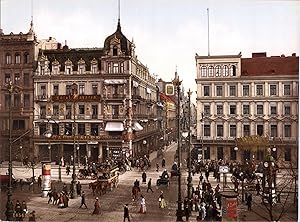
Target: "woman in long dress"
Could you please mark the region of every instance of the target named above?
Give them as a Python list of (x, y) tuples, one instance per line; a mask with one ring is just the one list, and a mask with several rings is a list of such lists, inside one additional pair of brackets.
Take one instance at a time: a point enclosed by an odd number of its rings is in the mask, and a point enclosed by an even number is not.
[(97, 196), (94, 204), (94, 210), (92, 214), (99, 214), (100, 212), (100, 204), (99, 199)]
[(146, 213), (146, 206), (145, 199), (143, 195), (141, 195), (140, 208), (140, 213)]
[(164, 198), (163, 191), (161, 191), (161, 193), (159, 197), (159, 208), (166, 208), (166, 203)]

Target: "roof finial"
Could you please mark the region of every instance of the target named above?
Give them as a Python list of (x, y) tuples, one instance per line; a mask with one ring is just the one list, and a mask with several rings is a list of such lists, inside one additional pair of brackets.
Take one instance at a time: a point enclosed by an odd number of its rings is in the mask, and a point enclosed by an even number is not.
[(29, 34), (30, 34), (34, 33), (33, 22), (33, 0), (31, 0), (31, 21), (30, 25)]
[(117, 30), (121, 31), (120, 18), (120, 0), (118, 0), (118, 23)]

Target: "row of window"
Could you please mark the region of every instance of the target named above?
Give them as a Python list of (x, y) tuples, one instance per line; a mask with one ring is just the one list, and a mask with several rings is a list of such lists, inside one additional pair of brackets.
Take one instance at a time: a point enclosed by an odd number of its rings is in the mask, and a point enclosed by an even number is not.
[[(229, 127), (229, 137), (233, 137), (233, 138), (237, 136), (237, 126), (234, 124), (230, 124)], [(219, 137), (223, 137), (224, 135), (224, 125), (222, 124), (217, 124), (216, 127), (216, 136)], [(274, 124), (271, 124), (270, 127), (270, 136), (273, 137), (278, 137), (278, 126)], [(283, 132), (283, 136), (286, 137), (291, 137), (291, 125), (289, 124), (285, 124), (284, 127)], [(204, 137), (211, 137), (211, 125), (209, 124), (204, 124)], [(262, 124), (257, 124), (256, 127), (256, 135), (264, 136), (264, 125)], [(242, 130), (243, 136), (250, 136), (250, 125), (246, 124), (244, 124)]]
[(237, 69), (235, 65), (217, 65), (215, 66), (211, 65), (207, 66), (203, 65), (200, 68), (200, 72), (202, 77), (214, 77), (214, 76), (218, 77), (225, 76), (223, 77), (232, 76), (236, 76), (236, 69)]
[[(242, 114), (245, 115), (251, 115), (250, 110), (250, 105), (248, 104), (244, 104), (242, 107)], [(278, 115), (278, 108), (276, 104), (272, 105), (270, 105), (269, 111), (270, 115)], [(256, 107), (256, 115), (264, 115), (264, 105), (260, 104), (257, 104)], [(287, 104), (284, 104), (283, 107), (283, 115), (291, 115), (291, 106)], [(237, 115), (237, 105), (236, 105), (232, 104), (234, 105), (229, 105), (229, 115)], [(217, 115), (224, 115), (224, 105), (216, 105), (216, 109)], [(204, 115), (209, 116), (211, 115), (211, 106), (209, 105), (204, 105)]]
[(29, 109), (30, 107), (30, 94), (24, 94), (23, 97), (23, 101), (21, 101), (21, 94), (13, 94), (12, 97), (12, 101), (10, 101), (10, 97), (7, 93), (5, 96), (5, 108), (9, 109), (10, 105), (14, 108), (19, 108), (21, 107), (25, 109)]
[[(257, 84), (255, 85), (256, 89), (255, 95), (258, 96), (263, 96), (265, 95), (264, 88), (264, 84)], [(269, 95), (272, 96), (277, 96), (278, 94), (278, 85), (276, 84), (270, 84), (269, 87)], [(222, 85), (216, 85), (215, 90), (215, 95), (218, 96), (224, 96), (224, 88), (226, 88)], [(235, 85), (229, 85), (228, 91), (228, 95), (231, 96), (237, 96), (237, 86)], [(291, 85), (289, 84), (284, 84), (283, 87), (283, 94), (284, 96), (288, 96), (291, 95)], [(250, 85), (243, 85), (242, 88), (242, 96), (252, 96), (250, 92)], [(204, 85), (203, 88), (203, 95), (206, 96), (211, 96), (211, 86), (209, 85)]]
[(21, 60), (21, 53), (17, 52), (14, 55), (14, 62), (13, 59), (13, 55), (9, 53), (6, 53), (5, 56), (5, 64), (11, 64), (13, 63), (18, 64), (22, 64), (20, 63), (23, 62), (25, 64), (31, 63), (30, 62), (29, 53), (27, 52), (26, 51), (23, 55), (23, 61), (22, 61)]
[[(216, 147), (216, 158), (219, 160), (224, 160), (224, 147), (218, 146), (220, 147)], [(284, 147), (284, 160), (287, 161), (291, 161), (292, 154), (291, 151), (291, 147)], [(258, 150), (257, 152), (256, 150), (255, 156), (257, 161), (263, 161), (265, 156), (263, 152), (263, 151)], [(250, 160), (252, 159), (251, 152), (249, 151), (244, 151), (241, 155), (241, 159), (245, 160)], [(211, 159), (211, 147), (205, 147), (204, 150), (204, 159)], [(234, 150), (234, 147), (230, 147), (230, 160), (237, 160), (237, 151)], [(276, 160), (277, 158), (277, 151), (272, 151), (272, 155)]]
[(23, 75), (23, 82), (21, 81), (21, 77), (20, 73), (15, 73), (13, 76), (13, 80), (11, 74), (9, 73), (5, 73), (4, 84), (6, 84), (10, 82), (11, 81), (15, 84), (20, 86), (20, 85), (29, 87), (30, 85), (30, 77), (29, 73), (24, 73)]

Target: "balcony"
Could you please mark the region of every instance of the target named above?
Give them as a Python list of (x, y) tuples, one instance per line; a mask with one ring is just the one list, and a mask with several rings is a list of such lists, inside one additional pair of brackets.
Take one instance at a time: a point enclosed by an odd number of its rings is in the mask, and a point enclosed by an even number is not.
[(34, 98), (37, 100), (42, 101), (47, 101), (48, 98), (47, 95), (38, 95)]
[(116, 100), (114, 99), (118, 100), (122, 100), (127, 96), (124, 94), (107, 94), (106, 97), (106, 99), (111, 99)]

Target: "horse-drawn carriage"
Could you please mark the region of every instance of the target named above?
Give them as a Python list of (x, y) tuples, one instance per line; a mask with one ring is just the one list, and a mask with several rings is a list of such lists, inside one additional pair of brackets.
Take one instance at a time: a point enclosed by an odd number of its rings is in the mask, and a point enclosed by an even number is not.
[(173, 165), (172, 164), (171, 173), (171, 178), (174, 176), (178, 176), (178, 171), (177, 164), (175, 161)]
[(100, 195), (104, 194), (108, 190), (112, 191), (112, 190), (118, 186), (119, 180), (119, 169), (118, 167), (115, 167), (111, 168), (107, 168), (100, 170), (98, 170), (97, 176), (97, 180), (93, 182), (89, 183), (89, 189), (90, 187), (93, 191), (93, 194), (95, 194), (95, 192), (99, 193)]
[(162, 186), (161, 185), (169, 187), (170, 182), (169, 180), (169, 176), (166, 170), (165, 170), (159, 178), (160, 179), (157, 179), (156, 185), (158, 186)]
[(84, 168), (85, 169), (79, 169), (78, 174), (78, 179), (96, 179), (97, 177), (97, 175), (88, 170)]

